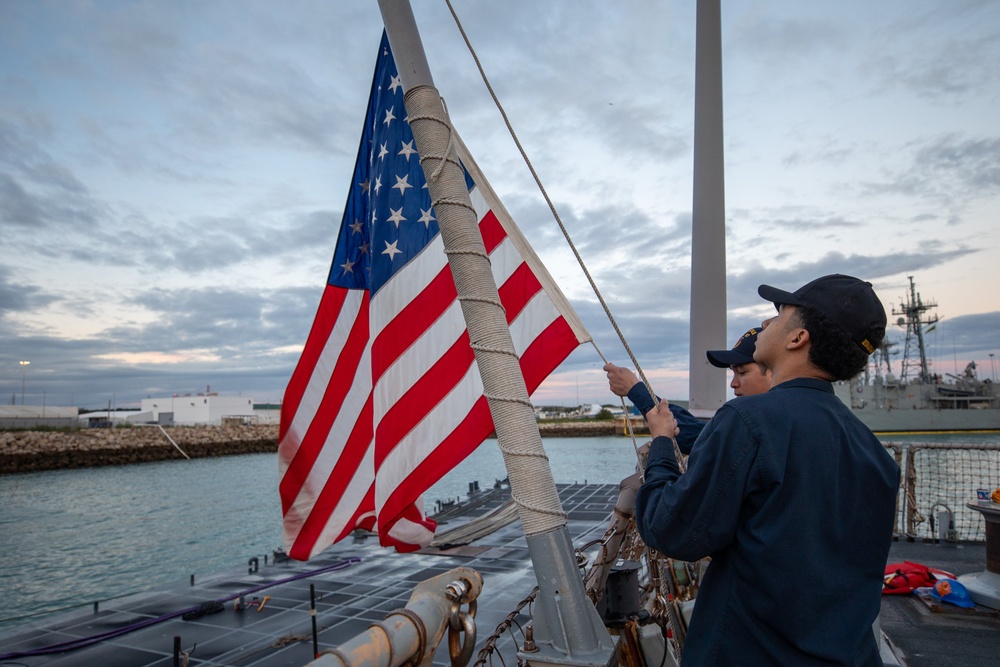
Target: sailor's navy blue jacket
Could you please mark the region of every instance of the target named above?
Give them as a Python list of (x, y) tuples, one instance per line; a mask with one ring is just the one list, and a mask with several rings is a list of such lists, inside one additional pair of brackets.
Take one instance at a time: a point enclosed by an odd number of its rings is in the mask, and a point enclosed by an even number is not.
[(645, 543), (671, 558), (690, 562), (711, 555), (711, 563), (700, 586), (683, 653), (683, 665), (882, 665), (872, 625), (879, 611), (884, 570), (892, 536), (899, 468), (877, 438), (835, 395), (831, 383), (816, 379), (796, 379), (781, 383), (762, 395), (735, 398), (720, 408), (699, 436), (689, 457), (687, 471), (681, 476), (669, 438), (653, 438), (647, 462), (644, 482), (636, 498), (636, 526)]

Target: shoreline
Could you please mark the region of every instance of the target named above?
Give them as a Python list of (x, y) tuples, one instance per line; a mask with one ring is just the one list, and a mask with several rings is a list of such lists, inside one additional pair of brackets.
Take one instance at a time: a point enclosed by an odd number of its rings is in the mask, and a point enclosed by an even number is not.
[[(158, 427), (151, 426), (104, 429), (82, 429), (75, 431), (14, 431), (0, 432), (0, 474), (14, 474), (40, 471), (110, 466), (169, 460), (181, 460), (185, 458)], [(215, 457), (255, 453), (277, 452), (278, 425), (255, 426), (227, 425), (223, 426), (196, 426), (168, 427), (164, 429), (171, 439), (191, 458)]]
[[(180, 459), (185, 458), (158, 427), (152, 426), (138, 426), (130, 428), (102, 429), (81, 429), (77, 431), (0, 431), (0, 475), (26, 473), (42, 471), (110, 466)], [(223, 426), (177, 426), (164, 429), (171, 439), (191, 458), (217, 457), (255, 453), (276, 453), (278, 448), (278, 425), (227, 425)], [(622, 424), (611, 420), (573, 422), (539, 422), (539, 431), (542, 437), (586, 437), (622, 435)]]

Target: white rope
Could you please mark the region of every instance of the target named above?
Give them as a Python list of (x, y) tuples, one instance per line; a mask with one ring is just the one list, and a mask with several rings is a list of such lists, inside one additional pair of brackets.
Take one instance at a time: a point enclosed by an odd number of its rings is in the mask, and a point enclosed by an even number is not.
[[(511, 483), (511, 495), (518, 508), (526, 536), (541, 534), (565, 525), (569, 518), (562, 508), (550, 467), (537, 465), (537, 459), (546, 458), (506, 318), (506, 314), (493, 281), (490, 261), (478, 229), (476, 212), (469, 202), (464, 179), (437, 178), (445, 168), (461, 173), (461, 164), (455, 156), (456, 139), (437, 91), (431, 86), (417, 86), (406, 92), (404, 99), (417, 144), (429, 159), (437, 159), (439, 164), (423, 163), (423, 169), (431, 171), (428, 178), (445, 248), (468, 329), (470, 345), (475, 353), (501, 450)], [(447, 139), (441, 127), (448, 128)]]

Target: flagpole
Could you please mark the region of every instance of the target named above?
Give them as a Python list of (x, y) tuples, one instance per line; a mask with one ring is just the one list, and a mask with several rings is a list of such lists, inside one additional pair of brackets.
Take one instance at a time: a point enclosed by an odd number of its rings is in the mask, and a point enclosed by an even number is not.
[(558, 494), (546, 456), (505, 315), (456, 151), (450, 123), (436, 89), (408, 0), (378, 0), (404, 92), (404, 101), (464, 316), (507, 471), (539, 587), (533, 621), (534, 647), (526, 647), (520, 657), (535, 664), (605, 665), (614, 645), (592, 602), (587, 597)]

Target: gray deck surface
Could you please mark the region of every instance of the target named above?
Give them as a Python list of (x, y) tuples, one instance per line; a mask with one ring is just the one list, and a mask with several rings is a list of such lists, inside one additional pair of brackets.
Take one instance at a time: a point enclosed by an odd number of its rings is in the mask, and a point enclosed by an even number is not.
[[(910, 667), (925, 667), (945, 665), (952, 667), (994, 667), (1000, 664), (1000, 618), (997, 611), (979, 606), (974, 609), (965, 609), (949, 604), (931, 604), (915, 596), (883, 596), (881, 611), (881, 627), (903, 654), (903, 662)], [(909, 561), (938, 568), (957, 575), (981, 572), (986, 568), (985, 542), (964, 543), (960, 545), (917, 543), (901, 540), (893, 543), (889, 558), (890, 563)]]
[[(37, 649), (124, 628), (270, 583), (327, 567), (352, 557), (361, 559), (343, 569), (281, 583), (246, 598), (270, 596), (262, 610), (235, 611), (228, 600), (223, 611), (187, 621), (177, 617), (82, 648), (48, 655), (19, 656), (0, 662), (0, 667), (48, 665), (56, 666), (167, 667), (173, 664), (174, 636), (180, 636), (182, 650), (190, 652), (189, 666), (303, 666), (313, 659), (308, 587), (313, 584), (317, 593), (319, 651), (339, 645), (406, 604), (415, 584), (460, 565), (478, 570), (484, 577), (483, 592), (477, 604), (478, 650), (490, 633), (535, 585), (519, 520), (468, 546), (450, 550), (401, 554), (379, 548), (375, 539), (350, 537), (307, 564), (294, 561), (263, 564), (255, 575), (242, 569), (199, 578), (192, 587), (185, 581), (170, 589), (143, 593), (102, 603), (96, 613), (89, 607), (0, 631), (0, 654)], [(884, 596), (880, 626), (895, 645), (902, 664), (917, 667), (936, 665), (971, 667), (1000, 664), (1000, 621), (996, 612), (980, 607), (973, 611), (946, 605), (931, 605), (913, 596)], [(570, 532), (577, 547), (603, 535), (618, 490), (616, 485), (559, 485), (560, 498), (570, 517)], [(888, 562), (910, 560), (961, 574), (981, 571), (985, 565), (985, 544), (942, 545), (894, 542)], [(485, 501), (460, 516), (454, 516), (439, 527), (438, 534), (497, 507), (507, 498), (505, 493), (486, 491), (478, 496)], [(507, 665), (515, 664), (513, 644), (508, 640), (499, 643)], [(435, 655), (435, 664), (449, 665), (446, 640)]]
[[(319, 651), (336, 646), (366, 630), (373, 621), (380, 621), (391, 611), (404, 607), (416, 584), (458, 566), (472, 567), (484, 577), (477, 615), (478, 647), (501, 621), (536, 585), (532, 570), (525, 566), (529, 556), (519, 520), (467, 547), (450, 552), (401, 554), (378, 547), (376, 538), (348, 538), (308, 563), (290, 561), (260, 566), (258, 574), (248, 574), (246, 569), (196, 579), (194, 587), (185, 582), (172, 589), (148, 592), (101, 603), (97, 614), (89, 607), (75, 613), (61, 614), (0, 633), (0, 654), (36, 649), (114, 630), (244, 591), (355, 557), (361, 560), (343, 569), (276, 585), (246, 598), (270, 596), (262, 610), (233, 611), (233, 601), (226, 602), (224, 611), (187, 621), (177, 617), (85, 648), (49, 655), (15, 657), (0, 663), (2, 667), (16, 665), (146, 667), (170, 667), (173, 663), (174, 636), (180, 636), (182, 651), (191, 651), (189, 665), (278, 666), (305, 665), (313, 659), (308, 585), (316, 585)], [(603, 535), (618, 490), (616, 485), (559, 485), (560, 498), (570, 517), (569, 531), (578, 546)], [(464, 516), (439, 525), (438, 533), (499, 506), (510, 496), (485, 490), (479, 495), (491, 498)], [(435, 664), (449, 665), (446, 638), (435, 657)], [(508, 664), (515, 664), (513, 648), (503, 651)]]

